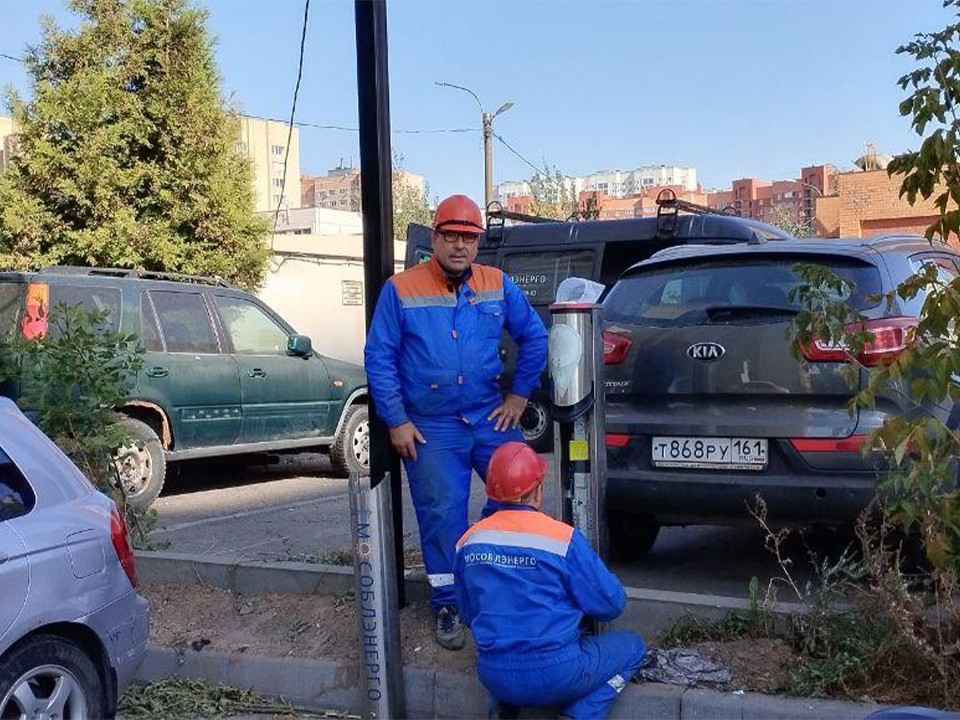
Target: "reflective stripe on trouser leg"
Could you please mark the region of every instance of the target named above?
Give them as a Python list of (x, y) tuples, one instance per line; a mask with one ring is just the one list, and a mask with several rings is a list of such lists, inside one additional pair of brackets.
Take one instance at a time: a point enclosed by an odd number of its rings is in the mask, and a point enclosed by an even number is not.
[(417, 445), (418, 461), (404, 460), (412, 500), (417, 517), (425, 568), (432, 590), (430, 606), (435, 613), (443, 606), (457, 606), (453, 575), (456, 542), (466, 529), (471, 476), (470, 454), (472, 445), (472, 428), (459, 419), (420, 419), (414, 421), (427, 443)]
[(617, 697), (639, 668), (645, 654), (645, 644), (638, 634), (630, 632), (616, 632), (593, 637), (586, 637), (581, 640), (586, 662), (585, 675), (594, 686), (583, 697), (568, 704), (563, 709), (563, 714), (575, 719), (584, 718), (605, 718)]

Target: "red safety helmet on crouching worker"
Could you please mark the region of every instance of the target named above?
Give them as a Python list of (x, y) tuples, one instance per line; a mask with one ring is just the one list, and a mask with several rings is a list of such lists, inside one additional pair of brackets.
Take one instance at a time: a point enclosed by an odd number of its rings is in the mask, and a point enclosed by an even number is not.
[(477, 234), (484, 232), (484, 222), (482, 213), (478, 205), (468, 197), (459, 193), (449, 197), (440, 202), (436, 210), (433, 225), (434, 232), (455, 232)]
[(488, 467), (486, 479), (486, 492), (491, 499), (502, 502), (515, 501), (532, 490), (544, 479), (549, 465), (531, 448), (523, 442), (509, 442), (502, 445), (493, 453)]

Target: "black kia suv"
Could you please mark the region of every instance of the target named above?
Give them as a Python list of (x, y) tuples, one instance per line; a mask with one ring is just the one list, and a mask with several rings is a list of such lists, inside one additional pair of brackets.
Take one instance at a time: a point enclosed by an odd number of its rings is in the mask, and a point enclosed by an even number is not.
[(906, 330), (916, 322), (924, 297), (888, 305), (881, 296), (931, 262), (945, 279), (960, 275), (960, 254), (945, 245), (932, 245), (922, 237), (885, 236), (867, 239), (788, 240), (719, 246), (685, 245), (667, 249), (628, 269), (604, 299), (604, 329), (609, 526), (612, 546), (620, 556), (641, 555), (652, 547), (660, 525), (725, 524), (753, 521), (747, 510), (759, 493), (764, 498), (771, 522), (805, 525), (841, 525), (851, 522), (871, 499), (883, 462), (879, 455), (860, 452), (868, 434), (888, 416), (909, 410), (908, 392), (892, 388), (877, 399), (875, 408), (850, 411), (848, 405), (854, 391), (839, 373), (843, 361), (836, 347), (814, 343), (797, 359), (791, 352), (791, 325), (799, 309), (791, 291), (800, 284), (796, 263), (821, 264), (852, 283), (855, 289), (844, 301), (864, 315), (874, 339), (860, 359), (867, 367), (903, 349)]

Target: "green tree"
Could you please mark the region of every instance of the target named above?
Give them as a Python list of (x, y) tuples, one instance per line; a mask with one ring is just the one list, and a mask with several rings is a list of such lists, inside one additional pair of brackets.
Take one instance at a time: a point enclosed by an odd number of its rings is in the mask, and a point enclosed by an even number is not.
[(403, 172), (404, 156), (395, 152), (393, 160), (392, 185), (393, 205), (393, 236), (395, 241), (406, 241), (407, 226), (411, 223), (416, 223), (424, 225), (430, 225), (432, 221), (432, 216), (427, 199), (429, 187), (425, 186), (423, 190), (408, 181)]
[(529, 181), (533, 198), (532, 209), (532, 215), (563, 220), (578, 213), (579, 208), (575, 191), (557, 167), (551, 167), (547, 165), (544, 173), (537, 173)]
[(7, 102), (17, 125), (18, 152), (0, 177), (0, 265), (33, 269), (48, 264), (118, 266), (220, 276), (252, 289), (262, 281), (268, 253), (264, 240), (268, 224), (254, 214), (250, 162), (236, 151), (239, 117), (225, 108), (206, 24), (207, 12), (192, 6), (189, 0), (70, 0), (70, 8), (81, 17), (75, 30), (60, 29), (51, 18), (44, 18), (42, 42), (27, 52), (26, 65), (33, 91), (27, 100), (8, 90)]
[(887, 168), (890, 175), (904, 175), (899, 195), (914, 204), (919, 196), (925, 200), (936, 194), (934, 201), (941, 215), (925, 232), (928, 239), (936, 237), (946, 240), (951, 235), (960, 237), (960, 123), (956, 107), (960, 99), (960, 0), (944, 0), (944, 7), (953, 7), (957, 21), (938, 32), (918, 33), (911, 42), (899, 47), (896, 53), (913, 56), (919, 67), (899, 79), (899, 85), (911, 94), (899, 104), (900, 115), (911, 118), (911, 125), (918, 135), (924, 138), (919, 149), (896, 156)]
[[(921, 298), (923, 302), (916, 326), (904, 332), (904, 350), (876, 367), (865, 367), (859, 360), (862, 348), (874, 339), (864, 328), (864, 319), (841, 300), (849, 295), (836, 278), (806, 270), (807, 286), (798, 298), (805, 309), (798, 317), (798, 349), (818, 338), (848, 350), (849, 378), (856, 389), (853, 407), (874, 408), (879, 394), (893, 388), (909, 399), (915, 409), (904, 416), (888, 418), (872, 437), (871, 446), (886, 453), (894, 470), (877, 487), (884, 511), (892, 523), (919, 536), (928, 559), (937, 571), (949, 571), (953, 582), (960, 582), (960, 490), (956, 460), (960, 452), (960, 431), (937, 411), (960, 402), (960, 349), (956, 324), (960, 311), (960, 278), (950, 278), (931, 262), (889, 294), (885, 301), (891, 307), (897, 295), (903, 299)], [(896, 52), (913, 56), (920, 67), (900, 78), (899, 85), (911, 93), (899, 106), (923, 140), (920, 149), (897, 156), (889, 166), (890, 175), (903, 175), (901, 194), (912, 204), (919, 198), (933, 198), (940, 217), (925, 231), (928, 240), (946, 241), (960, 230), (960, 120), (955, 109), (960, 96), (960, 22), (954, 22), (939, 32), (921, 33)], [(951, 7), (960, 21), (960, 0), (946, 0), (943, 7)]]
[(813, 229), (812, 224), (807, 218), (805, 213), (801, 210), (795, 215), (790, 212), (785, 206), (773, 204), (770, 211), (765, 221), (785, 231), (798, 238), (808, 238), (815, 237), (815, 233)]

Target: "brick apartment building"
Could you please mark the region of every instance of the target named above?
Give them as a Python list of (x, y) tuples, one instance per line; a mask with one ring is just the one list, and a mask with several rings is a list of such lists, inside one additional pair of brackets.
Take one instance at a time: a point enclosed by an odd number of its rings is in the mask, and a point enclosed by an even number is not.
[[(888, 176), (886, 168), (867, 163), (867, 169), (839, 172), (831, 165), (818, 165), (801, 168), (801, 179), (766, 183), (750, 177), (734, 181), (730, 190), (708, 194), (706, 204), (718, 209), (731, 205), (739, 209), (741, 215), (769, 222), (785, 221), (808, 226), (817, 237), (863, 237), (891, 233), (922, 234), (940, 215), (932, 200), (919, 200), (912, 206), (900, 196), (901, 176)], [(950, 238), (951, 243), (959, 247), (958, 238)]]
[(801, 168), (801, 179), (767, 182), (752, 178), (743, 178), (733, 181), (730, 190), (707, 193), (705, 205), (717, 209), (734, 208), (743, 216), (774, 223), (786, 222), (812, 226), (816, 208), (816, 200), (832, 192), (831, 182), (836, 175), (836, 169), (828, 164)]
[[(646, 188), (637, 193), (616, 197), (599, 191), (583, 190), (578, 193), (578, 205), (581, 212), (585, 213), (589, 211), (592, 204), (599, 212), (599, 219), (603, 220), (655, 216), (657, 212), (656, 198), (663, 189), (671, 189), (679, 199), (703, 205), (707, 196), (699, 189), (692, 191), (687, 190), (681, 185), (659, 185)], [(503, 204), (506, 210), (526, 214), (533, 214), (535, 201), (532, 195), (518, 195), (507, 198)]]

